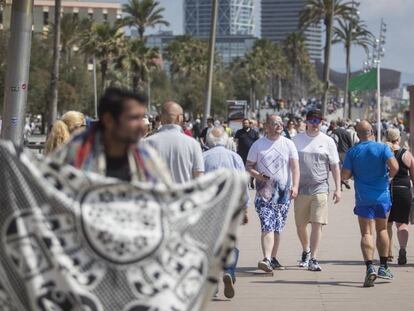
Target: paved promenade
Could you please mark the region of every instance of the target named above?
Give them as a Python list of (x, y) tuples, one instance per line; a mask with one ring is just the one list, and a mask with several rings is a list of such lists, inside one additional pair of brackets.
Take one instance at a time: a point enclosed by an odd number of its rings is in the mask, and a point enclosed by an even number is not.
[[(221, 283), (219, 297), (211, 301), (207, 310), (212, 311), (241, 311), (245, 310), (260, 311), (276, 310), (281, 311), (342, 310), (346, 311), (395, 310), (414, 310), (414, 229), (410, 227), (410, 239), (407, 252), (408, 262), (407, 266), (390, 265), (395, 277), (392, 283), (378, 278), (374, 288), (362, 288), (365, 270), (359, 245), (360, 237), (356, 218), (353, 214), (353, 190), (346, 190), (343, 194), (342, 201), (337, 205), (330, 204), (329, 224), (323, 229), (323, 236), (320, 254), (318, 258), (323, 270), (322, 272), (311, 272), (297, 266), (297, 261), (302, 251), (295, 230), (292, 207), (279, 251), (279, 260), (287, 269), (283, 271), (275, 271), (273, 276), (267, 275), (257, 270), (257, 263), (262, 257), (260, 245), (260, 227), (254, 208), (250, 206), (249, 217), (249, 224), (241, 228), (239, 245), (240, 253), (236, 286), (236, 296), (231, 300), (226, 299), (223, 294), (223, 287)], [(394, 235), (394, 256), (398, 255), (398, 244)]]

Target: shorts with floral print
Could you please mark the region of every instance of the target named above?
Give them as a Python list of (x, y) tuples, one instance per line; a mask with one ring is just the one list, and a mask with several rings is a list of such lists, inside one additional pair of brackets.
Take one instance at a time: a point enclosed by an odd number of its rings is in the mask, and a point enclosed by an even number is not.
[(286, 190), (279, 194), (277, 198), (273, 196), (271, 200), (265, 200), (261, 197), (257, 196), (255, 200), (255, 208), (260, 220), (262, 232), (274, 232), (278, 233), (282, 232), (285, 226), (288, 213), (290, 205), (290, 191)]

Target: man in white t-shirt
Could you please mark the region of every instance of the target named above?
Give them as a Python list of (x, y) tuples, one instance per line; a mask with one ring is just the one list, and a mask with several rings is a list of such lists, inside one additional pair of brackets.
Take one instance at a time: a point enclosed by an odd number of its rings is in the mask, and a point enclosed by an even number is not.
[(276, 269), (285, 269), (276, 258), (277, 253), (280, 240), (280, 235), (285, 225), (291, 198), (295, 198), (298, 192), (299, 176), (299, 170), (298, 153), (292, 141), (282, 136), (283, 128), (283, 121), (278, 115), (271, 115), (267, 117), (265, 125), (267, 136), (259, 139), (251, 146), (247, 158), (246, 168), (251, 175), (256, 179), (256, 189), (255, 208), (261, 221), (261, 242), (264, 259), (258, 263), (258, 268), (266, 272), (271, 272)]
[[(300, 174), (299, 193), (295, 201), (294, 207), (297, 230), (298, 235), (303, 248), (302, 256), (298, 266), (307, 268), (312, 271), (321, 271), (321, 268), (316, 259), (322, 232), (322, 225), (328, 224), (328, 205), (329, 183), (328, 185), (329, 172), (331, 169), (335, 183), (335, 191), (333, 197), (334, 202), (338, 203), (341, 197), (340, 182), (339, 158), (336, 145), (333, 139), (320, 131), (322, 119), (322, 113), (318, 110), (313, 110), (308, 112), (306, 118), (307, 128), (305, 132), (299, 134), (292, 139), (298, 151), (301, 175)], [(308, 223), (311, 223), (311, 232), (310, 241), (308, 236), (307, 227)]]

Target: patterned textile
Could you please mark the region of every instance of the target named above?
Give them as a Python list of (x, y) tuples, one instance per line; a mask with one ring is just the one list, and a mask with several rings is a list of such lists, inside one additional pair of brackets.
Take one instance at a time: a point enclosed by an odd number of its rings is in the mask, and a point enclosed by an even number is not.
[(284, 189), (279, 189), (276, 183), (275, 185), (275, 190), (271, 199), (268, 201), (263, 198), (259, 196), (256, 196), (255, 201), (255, 208), (260, 220), (262, 232), (275, 232), (279, 233), (282, 232), (285, 226), (290, 205), (290, 188)]
[[(52, 156), (55, 162), (62, 164), (69, 164), (84, 171), (99, 173), (104, 175), (99, 166), (99, 155), (103, 152), (103, 148), (101, 140), (101, 131), (96, 123), (88, 130), (83, 132), (71, 139), (71, 141), (56, 152)], [(145, 143), (131, 150), (137, 166), (137, 180), (155, 183), (158, 182), (171, 183), (171, 177), (168, 169), (153, 149)]]
[(125, 183), (91, 173), (85, 173), (67, 165), (61, 165), (50, 158), (38, 160), (14, 148), (10, 143), (0, 142), (0, 229), (2, 233), (0, 244), (0, 311), (35, 310), (141, 311), (202, 310), (210, 298), (218, 276), (235, 244), (235, 233), (240, 224), (244, 202), (245, 179), (243, 175), (230, 171), (217, 171), (185, 185), (167, 187), (163, 184), (139, 183)]

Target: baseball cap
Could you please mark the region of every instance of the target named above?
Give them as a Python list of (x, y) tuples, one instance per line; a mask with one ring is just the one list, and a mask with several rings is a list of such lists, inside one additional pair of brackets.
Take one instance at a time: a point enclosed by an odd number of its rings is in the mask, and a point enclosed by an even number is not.
[(323, 116), (321, 110), (317, 109), (313, 109), (315, 110), (311, 110), (307, 113), (306, 117), (307, 121), (309, 119), (317, 118), (322, 120), (323, 118)]

